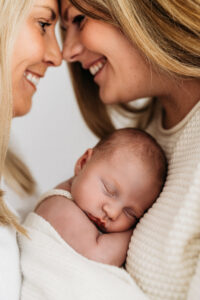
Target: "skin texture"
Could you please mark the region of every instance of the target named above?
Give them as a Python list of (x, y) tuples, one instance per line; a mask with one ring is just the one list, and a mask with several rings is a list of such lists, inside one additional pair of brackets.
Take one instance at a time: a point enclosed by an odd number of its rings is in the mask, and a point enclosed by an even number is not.
[(135, 45), (131, 44), (121, 32), (112, 25), (86, 17), (69, 3), (67, 0), (62, 0), (62, 11), (61, 16), (62, 22), (62, 26), (66, 33), (66, 36), (63, 49), (63, 58), (69, 62), (80, 62), (83, 68), (87, 69), (98, 62), (103, 63), (103, 68), (94, 77), (94, 81), (98, 84), (100, 97), (105, 104), (127, 102), (145, 97), (157, 97), (163, 107), (163, 126), (166, 128), (171, 128), (181, 121), (198, 101), (200, 98), (200, 89), (199, 91), (200, 80), (189, 78), (185, 79), (181, 78), (175, 78), (163, 72), (159, 72), (158, 69), (153, 68), (140, 52)]
[(36, 86), (31, 83), (24, 75), (24, 73), (29, 73), (40, 78), (44, 77), (46, 71), (49, 66), (59, 66), (61, 62), (61, 54), (55, 35), (55, 27), (58, 17), (58, 6), (56, 0), (35, 0), (34, 5), (27, 19), (24, 21), (15, 42), (13, 51), (12, 64), (12, 76), (13, 98), (13, 116), (21, 116), (25, 114), (30, 110), (32, 102), (32, 97), (36, 90)]
[(101, 229), (106, 232), (122, 232), (131, 228), (143, 214), (152, 204), (158, 192), (158, 188), (154, 188), (155, 180), (154, 175), (151, 176), (151, 171), (141, 159), (136, 156), (132, 158), (125, 146), (116, 150), (110, 156), (97, 158), (93, 153), (92, 149), (87, 150), (81, 157), (76, 164), (75, 171), (75, 177), (71, 186), (71, 194), (76, 203), (81, 209), (83, 211), (92, 218), (99, 220)]
[(108, 156), (94, 154), (93, 149), (88, 149), (80, 158), (77, 162), (75, 168), (75, 176), (66, 183), (60, 185), (58, 188), (66, 189), (71, 192), (74, 201), (69, 200), (61, 196), (53, 196), (44, 200), (36, 210), (36, 213), (46, 219), (58, 232), (66, 242), (78, 252), (90, 259), (109, 264), (120, 266), (124, 263), (132, 231), (138, 220), (153, 203), (158, 195), (159, 189), (156, 184), (156, 181), (146, 163), (129, 152), (125, 147), (121, 147)]

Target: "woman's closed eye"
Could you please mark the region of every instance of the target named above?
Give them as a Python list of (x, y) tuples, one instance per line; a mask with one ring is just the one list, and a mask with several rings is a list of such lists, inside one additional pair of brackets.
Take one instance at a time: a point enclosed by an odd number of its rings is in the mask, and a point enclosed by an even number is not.
[(46, 28), (52, 25), (50, 22), (44, 21), (40, 21), (38, 22), (40, 26), (43, 33), (46, 33)]
[(73, 17), (72, 24), (78, 25), (77, 26), (81, 29), (83, 25), (86, 18), (85, 19), (85, 15), (81, 14), (80, 14), (78, 16), (77, 14), (74, 18)]
[[(79, 14), (77, 15), (75, 15), (72, 19), (71, 24), (75, 25), (77, 28), (81, 30), (84, 24), (86, 19), (85, 16), (86, 15)], [(67, 24), (69, 22), (67, 22), (63, 19), (62, 21), (61, 19), (60, 27), (62, 31), (67, 32), (68, 26), (71, 26)]]
[(60, 25), (60, 29), (64, 32), (68, 31), (67, 30), (66, 26), (65, 26), (61, 23)]

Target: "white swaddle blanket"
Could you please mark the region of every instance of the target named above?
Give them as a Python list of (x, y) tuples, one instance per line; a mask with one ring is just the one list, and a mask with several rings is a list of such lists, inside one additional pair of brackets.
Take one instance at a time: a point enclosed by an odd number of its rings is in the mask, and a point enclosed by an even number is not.
[(50, 224), (41, 217), (34, 213), (30, 213), (25, 221), (24, 225), (28, 232), (30, 239), (23, 236), (19, 236), (19, 243), (21, 251), (21, 265), (23, 277), (23, 281), (21, 293), (21, 300), (81, 300), (101, 300), (124, 300), (128, 299), (145, 300), (147, 299), (124, 269), (108, 265), (95, 262), (88, 259), (79, 254), (67, 244)]

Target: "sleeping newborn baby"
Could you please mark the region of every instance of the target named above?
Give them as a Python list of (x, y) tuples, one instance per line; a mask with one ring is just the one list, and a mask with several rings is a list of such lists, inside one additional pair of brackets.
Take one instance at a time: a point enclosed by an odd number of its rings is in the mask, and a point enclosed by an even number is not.
[[(104, 274), (101, 280), (105, 281), (108, 275), (116, 276), (116, 280), (123, 277), (126, 284), (132, 289), (134, 285), (128, 274), (123, 269), (115, 268), (122, 266), (125, 260), (131, 235), (134, 227), (138, 221), (158, 197), (165, 179), (167, 166), (165, 156), (161, 148), (151, 136), (141, 130), (130, 128), (125, 128), (116, 131), (100, 142), (93, 148), (86, 151), (76, 162), (74, 177), (62, 184), (56, 189), (46, 193), (41, 199), (34, 213), (30, 214), (24, 224), (31, 239), (20, 236), (22, 270), (24, 281), (22, 289), (22, 299), (39, 299), (35, 291), (41, 289), (47, 293), (43, 284), (47, 277), (55, 277), (55, 274), (67, 274), (64, 286), (68, 285), (70, 281), (68, 277), (72, 276), (74, 285), (77, 281), (76, 276), (80, 277), (80, 269), (86, 275), (78, 279), (84, 287), (89, 278)], [(78, 292), (78, 285), (75, 291), (67, 286), (65, 294), (68, 293), (69, 299), (75, 299), (77, 293), (77, 299), (84, 299)], [(64, 299), (59, 297), (63, 288), (58, 288), (54, 297), (52, 293), (46, 298), (41, 299)], [(41, 279), (38, 283), (34, 283), (34, 275), (43, 274)], [(93, 268), (89, 269), (90, 277), (86, 276), (89, 261)], [(101, 292), (101, 298), (95, 295), (95, 299), (108, 299)], [(65, 259), (67, 263), (59, 265), (59, 257), (62, 257), (62, 263)], [(91, 287), (96, 293), (99, 288)], [(125, 290), (128, 296), (129, 290), (126, 286)], [(34, 292), (32, 298), (30, 296), (30, 290)], [(116, 298), (121, 295), (118, 290)], [(30, 268), (31, 264), (34, 269), (34, 273)], [(84, 262), (84, 268), (80, 261)]]

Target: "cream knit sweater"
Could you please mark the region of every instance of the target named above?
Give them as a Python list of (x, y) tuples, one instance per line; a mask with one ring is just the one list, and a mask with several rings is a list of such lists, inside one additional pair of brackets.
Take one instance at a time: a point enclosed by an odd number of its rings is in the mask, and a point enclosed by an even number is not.
[(168, 174), (165, 186), (160, 196), (154, 205), (141, 220), (134, 231), (129, 248), (126, 267), (127, 270), (139, 286), (150, 299), (170, 300), (175, 299), (186, 299), (195, 300), (200, 299), (200, 103), (198, 103), (187, 116), (187, 117), (176, 126), (169, 130), (164, 130), (161, 125), (160, 109), (158, 107), (154, 120), (147, 131), (152, 134), (162, 146), (167, 156), (169, 165)]

